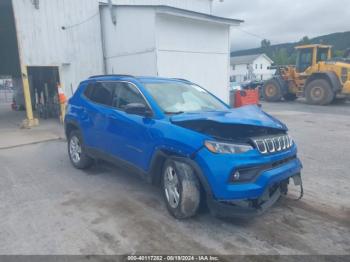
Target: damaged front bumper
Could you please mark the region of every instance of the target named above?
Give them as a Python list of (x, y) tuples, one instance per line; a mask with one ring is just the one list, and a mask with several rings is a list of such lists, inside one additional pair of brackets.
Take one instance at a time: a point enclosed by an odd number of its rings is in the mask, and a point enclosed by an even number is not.
[[(212, 212), (219, 216), (233, 216), (237, 217), (244, 216), (253, 216), (261, 214), (275, 203), (279, 199), (281, 195), (287, 193), (288, 184), (291, 177), (296, 185), (301, 185), (301, 172), (302, 166), (301, 162), (297, 156), (297, 149), (294, 145), (292, 148), (283, 152), (263, 156), (257, 151), (239, 155), (229, 155), (213, 154), (204, 149), (197, 153), (196, 162), (200, 167), (201, 171), (208, 183), (209, 192), (208, 197), (208, 206)], [(243, 171), (240, 176), (251, 175), (250, 170), (256, 171), (256, 175), (252, 176), (250, 180), (242, 182), (236, 182), (232, 180), (233, 175), (237, 171)], [(249, 173), (243, 173), (248, 169)]]
[[(261, 197), (257, 199), (244, 200), (224, 201), (219, 201), (209, 197), (207, 201), (208, 207), (210, 211), (214, 216), (221, 217), (231, 217), (240, 218), (255, 217), (261, 215), (278, 201), (282, 195), (286, 195), (290, 177), (279, 184), (272, 186), (274, 187), (267, 188)], [(293, 180), (295, 186), (300, 186), (301, 190), (298, 200), (302, 198), (303, 194), (303, 188), (302, 184), (301, 175), (300, 173), (291, 177)]]

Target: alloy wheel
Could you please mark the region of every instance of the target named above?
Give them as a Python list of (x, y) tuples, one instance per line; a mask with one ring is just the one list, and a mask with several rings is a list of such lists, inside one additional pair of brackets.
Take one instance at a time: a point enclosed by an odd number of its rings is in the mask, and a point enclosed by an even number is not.
[(168, 166), (165, 171), (164, 178), (164, 188), (166, 197), (169, 204), (172, 208), (177, 208), (179, 204), (180, 200), (179, 185), (179, 180), (175, 170), (172, 166)]
[(81, 156), (82, 151), (80, 143), (79, 138), (75, 136), (73, 136), (70, 141), (69, 151), (72, 161), (76, 164), (80, 162)]

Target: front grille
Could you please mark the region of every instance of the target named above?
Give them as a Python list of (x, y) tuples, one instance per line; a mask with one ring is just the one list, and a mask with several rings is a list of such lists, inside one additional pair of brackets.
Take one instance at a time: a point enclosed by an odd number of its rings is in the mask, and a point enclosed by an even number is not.
[(259, 151), (260, 153), (265, 154), (280, 152), (288, 149), (292, 147), (293, 143), (292, 139), (287, 135), (279, 135), (277, 136), (268, 137), (260, 138), (253, 138), (252, 140), (254, 144)]

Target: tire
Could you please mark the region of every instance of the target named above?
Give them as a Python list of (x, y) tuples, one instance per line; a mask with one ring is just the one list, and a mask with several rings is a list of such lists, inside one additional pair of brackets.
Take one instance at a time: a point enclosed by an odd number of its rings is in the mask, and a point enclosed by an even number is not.
[(282, 88), (278, 82), (278, 81), (272, 79), (265, 82), (262, 90), (262, 94), (265, 101), (270, 102), (279, 102), (282, 98)]
[(283, 97), (285, 101), (294, 101), (298, 98), (297, 97), (295, 94), (289, 93), (284, 96)]
[[(193, 170), (188, 164), (170, 159), (165, 161), (162, 172), (162, 189), (167, 208), (171, 215), (178, 219), (182, 219), (189, 218), (197, 214), (199, 206), (201, 201), (200, 186), (198, 179)], [(178, 195), (177, 202), (175, 195)]]
[(312, 81), (307, 85), (305, 89), (305, 93), (306, 99), (308, 104), (317, 105), (327, 105), (331, 103), (334, 100), (335, 96), (331, 86), (327, 80), (321, 79), (317, 79)]
[(69, 134), (68, 145), (68, 153), (70, 160), (74, 167), (78, 169), (86, 169), (90, 167), (93, 163), (93, 159), (91, 158), (86, 154), (84, 144), (80, 132), (76, 130), (74, 130)]

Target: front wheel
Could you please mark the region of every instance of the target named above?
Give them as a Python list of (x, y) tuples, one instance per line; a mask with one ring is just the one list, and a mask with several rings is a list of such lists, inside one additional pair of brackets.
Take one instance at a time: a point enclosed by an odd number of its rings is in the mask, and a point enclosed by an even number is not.
[(262, 94), (265, 101), (270, 102), (277, 102), (281, 100), (282, 98), (282, 89), (278, 81), (277, 81), (273, 79), (265, 82), (265, 83), (262, 90)]
[(166, 204), (169, 211), (171, 215), (178, 219), (182, 219), (187, 218), (194, 216), (197, 212), (200, 204), (200, 185), (198, 180), (192, 168), (188, 164), (170, 159), (165, 162), (163, 169), (162, 176), (162, 187)]

